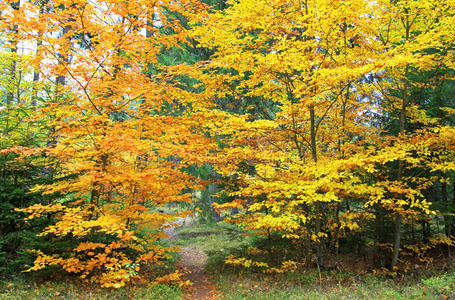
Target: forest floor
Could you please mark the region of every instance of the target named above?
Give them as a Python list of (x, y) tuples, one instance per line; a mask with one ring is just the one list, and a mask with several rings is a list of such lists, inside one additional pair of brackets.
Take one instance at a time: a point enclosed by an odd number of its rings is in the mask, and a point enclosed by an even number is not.
[[(351, 255), (346, 261), (340, 263), (340, 269), (320, 272), (316, 269), (311, 269), (285, 274), (265, 274), (252, 270), (229, 266), (224, 263), (225, 257), (231, 254), (238, 254), (239, 249), (244, 252), (254, 243), (254, 237), (247, 235), (233, 225), (225, 223), (209, 224), (199, 224), (195, 222), (179, 228), (174, 244), (182, 246), (180, 260), (182, 264), (197, 265), (192, 293), (193, 299), (204, 299), (198, 295), (206, 295), (209, 290), (210, 299), (230, 299), (234, 300), (249, 299), (254, 300), (273, 299), (366, 299), (370, 300), (377, 299), (455, 299), (455, 261), (443, 260), (441, 265), (437, 263), (427, 268), (421, 268), (418, 273), (409, 273), (399, 278), (392, 278), (382, 275), (375, 275), (362, 269), (355, 269), (356, 261), (355, 255)], [(210, 282), (209, 286), (204, 285), (206, 281)]]
[(204, 251), (192, 248), (181, 248), (180, 255), (180, 259), (178, 264), (183, 272), (187, 272), (184, 277), (185, 280), (188, 280), (193, 283), (186, 298), (190, 299), (201, 300), (216, 299), (216, 290), (209, 280), (206, 274), (205, 270), (205, 266), (207, 262), (208, 258)]
[[(188, 294), (184, 296), (187, 299), (203, 300), (216, 299), (217, 295), (216, 290), (207, 277), (205, 267), (208, 261), (208, 257), (204, 250), (199, 247), (194, 248), (189, 242), (186, 247), (181, 247), (179, 254), (179, 260), (177, 264), (181, 272), (185, 274), (182, 280), (189, 280), (192, 284), (188, 291)], [(194, 227), (195, 220), (190, 217), (184, 218), (179, 218), (172, 226), (167, 228), (165, 231), (168, 236), (171, 244), (175, 244), (179, 242), (179, 230), (185, 227)]]
[(32, 280), (22, 276), (6, 280), (0, 280), (0, 299), (82, 299), (99, 300), (113, 299), (124, 300), (131, 299), (176, 300), (193, 299), (246, 300), (315, 299), (346, 299), (350, 300), (361, 299), (375, 300), (392, 299), (455, 299), (455, 262), (448, 258), (439, 259), (442, 264), (435, 263), (427, 268), (422, 267), (418, 273), (409, 273), (399, 278), (390, 278), (369, 273), (360, 268), (357, 270), (349, 268), (349, 264), (354, 264), (356, 258), (352, 256), (350, 260), (340, 265), (340, 270), (323, 271), (319, 273), (317, 269), (311, 269), (285, 274), (265, 274), (242, 268), (234, 268), (224, 263), (225, 257), (242, 249), (246, 250), (255, 242), (251, 236), (245, 236), (244, 232), (229, 224), (224, 223), (210, 224), (201, 224), (180, 219), (181, 223), (170, 234), (171, 238), (166, 242), (181, 247), (172, 266), (178, 267), (183, 273), (186, 269), (192, 273), (186, 273), (184, 279), (192, 281), (193, 285), (188, 289), (181, 289), (177, 285), (155, 284), (145, 284), (113, 290), (101, 289), (92, 284), (85, 284), (75, 281), (62, 280), (45, 282)]

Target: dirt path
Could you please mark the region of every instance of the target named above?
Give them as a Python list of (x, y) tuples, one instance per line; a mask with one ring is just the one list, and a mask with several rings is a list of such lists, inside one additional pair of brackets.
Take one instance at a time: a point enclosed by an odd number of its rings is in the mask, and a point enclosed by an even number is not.
[[(205, 300), (217, 299), (216, 295), (216, 291), (209, 281), (207, 276), (206, 276), (204, 268), (207, 262), (208, 258), (204, 251), (192, 248), (182, 247), (180, 253), (180, 257), (179, 266), (182, 272), (186, 273), (184, 280), (188, 280), (194, 284), (190, 287), (190, 292), (186, 299)], [(175, 226), (166, 227), (165, 232), (170, 240), (178, 240), (178, 228), (182, 227), (189, 224), (195, 220), (190, 217), (185, 218), (178, 218), (174, 223)]]
[(185, 275), (185, 280), (190, 280), (193, 284), (190, 290), (190, 294), (188, 295), (187, 299), (205, 299), (203, 300), (212, 299), (216, 299), (216, 295), (215, 290), (209, 281), (205, 273), (204, 267), (207, 262), (207, 256), (203, 250), (199, 250), (191, 248), (182, 248), (180, 253), (181, 257), (179, 264), (182, 269), (191, 271)]
[(167, 226), (164, 228), (164, 232), (168, 235), (168, 240), (176, 240), (178, 237), (178, 229), (186, 225), (190, 224), (194, 221), (194, 217), (190, 216), (185, 217), (187, 218), (176, 218), (172, 224), (174, 225), (172, 226)]

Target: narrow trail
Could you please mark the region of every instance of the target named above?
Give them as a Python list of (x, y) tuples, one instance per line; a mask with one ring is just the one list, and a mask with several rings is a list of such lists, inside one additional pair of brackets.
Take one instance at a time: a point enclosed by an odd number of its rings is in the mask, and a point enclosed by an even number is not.
[[(202, 250), (188, 247), (182, 247), (180, 253), (179, 267), (182, 273), (185, 273), (184, 280), (189, 280), (193, 284), (188, 291), (190, 292), (184, 299), (205, 300), (212, 300), (217, 299), (216, 289), (211, 284), (205, 273), (205, 266), (208, 260), (206, 253)], [(169, 236), (168, 240), (178, 240), (178, 228), (189, 224), (195, 220), (190, 217), (188, 218), (178, 218), (175, 223), (176, 226), (172, 226), (165, 229), (165, 233)]]
[(216, 291), (209, 281), (205, 273), (204, 267), (207, 262), (207, 256), (203, 250), (199, 250), (191, 248), (182, 248), (180, 253), (181, 257), (179, 263), (180, 268), (184, 271), (190, 271), (185, 275), (184, 279), (192, 282), (193, 284), (190, 289), (190, 293), (186, 299), (204, 300), (211, 299), (216, 299)]

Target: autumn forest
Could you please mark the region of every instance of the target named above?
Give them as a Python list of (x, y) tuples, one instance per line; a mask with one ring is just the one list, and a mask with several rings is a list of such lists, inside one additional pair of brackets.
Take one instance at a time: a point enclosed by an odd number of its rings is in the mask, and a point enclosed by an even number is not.
[[(374, 289), (378, 299), (455, 299), (455, 131), (455, 0), (0, 0), (0, 299), (196, 299), (361, 299), (365, 289)], [(72, 293), (72, 289), (90, 290), (92, 294)]]

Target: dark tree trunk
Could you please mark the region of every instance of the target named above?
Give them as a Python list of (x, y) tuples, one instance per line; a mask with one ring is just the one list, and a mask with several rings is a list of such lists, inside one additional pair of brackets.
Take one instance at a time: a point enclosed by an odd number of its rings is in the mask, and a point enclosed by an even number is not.
[[(17, 63), (16, 58), (14, 54), (17, 54), (18, 46), (18, 41), (14, 38), (9, 41), (10, 45), (9, 49), (12, 54), (9, 72), (10, 89), (11, 88), (13, 87), (18, 90), (19, 88), (17, 85), (16, 67)], [(13, 102), (15, 97), (15, 90), (10, 90), (9, 88), (7, 92), (6, 103), (7, 105)], [(11, 7), (15, 10), (19, 10), (20, 6), (20, 1), (15, 2), (11, 3)], [(18, 25), (12, 25), (11, 30), (12, 33), (15, 37), (18, 33)]]
[[(444, 176), (442, 176), (441, 187), (441, 201), (443, 206), (449, 206), (448, 199), (447, 186), (447, 182), (446, 184)], [(450, 226), (451, 220), (450, 222), (451, 216), (448, 216), (444, 215), (444, 231), (447, 237), (448, 236), (450, 235)]]

